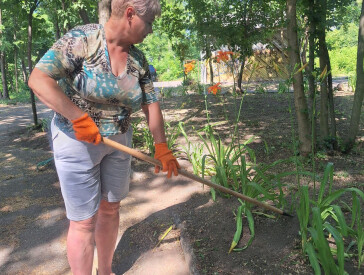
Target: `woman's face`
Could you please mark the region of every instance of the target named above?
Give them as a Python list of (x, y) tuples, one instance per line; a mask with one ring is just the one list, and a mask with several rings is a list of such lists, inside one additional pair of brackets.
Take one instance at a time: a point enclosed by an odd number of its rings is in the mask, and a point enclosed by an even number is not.
[(132, 34), (131, 35), (133, 36), (134, 44), (140, 43), (145, 39), (147, 35), (153, 32), (152, 27), (153, 21), (154, 23), (154, 18), (149, 18), (144, 16), (140, 16), (136, 14), (133, 18)]

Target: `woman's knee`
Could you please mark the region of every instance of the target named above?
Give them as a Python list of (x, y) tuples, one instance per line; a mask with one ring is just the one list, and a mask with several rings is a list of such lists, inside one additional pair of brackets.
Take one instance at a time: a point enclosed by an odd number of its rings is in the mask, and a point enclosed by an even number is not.
[(97, 216), (95, 214), (94, 216), (85, 220), (77, 221), (70, 221), (70, 229), (85, 232), (94, 232), (95, 229)]
[(118, 213), (119, 212), (120, 202), (108, 202), (104, 200), (101, 200), (100, 206), (99, 209), (99, 214), (106, 215), (114, 215)]

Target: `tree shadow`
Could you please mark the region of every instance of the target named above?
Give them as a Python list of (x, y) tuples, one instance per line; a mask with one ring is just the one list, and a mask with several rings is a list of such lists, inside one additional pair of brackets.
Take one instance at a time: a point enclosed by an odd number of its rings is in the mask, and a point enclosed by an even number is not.
[[(158, 237), (171, 225), (177, 226), (181, 221), (181, 213), (192, 212), (198, 207), (207, 203), (208, 197), (197, 194), (191, 197), (188, 201), (167, 208), (152, 214), (142, 221), (128, 228), (123, 234), (116, 248), (113, 261), (113, 271), (117, 274), (122, 274), (130, 270), (133, 266), (145, 253), (154, 249), (158, 243)], [(162, 243), (178, 241), (179, 237), (176, 237), (171, 239), (162, 241)]]

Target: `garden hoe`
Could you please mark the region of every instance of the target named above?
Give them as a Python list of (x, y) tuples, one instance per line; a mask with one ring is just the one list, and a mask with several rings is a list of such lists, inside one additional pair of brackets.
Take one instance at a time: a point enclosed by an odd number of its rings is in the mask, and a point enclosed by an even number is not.
[[(197, 176), (182, 169), (178, 169), (178, 173), (188, 178), (196, 181), (221, 191), (222, 192), (229, 194), (248, 202), (261, 207), (272, 211), (279, 214), (292, 217), (292, 215), (281, 210), (275, 207), (252, 198), (244, 195), (222, 186), (214, 183), (210, 181)], [(105, 144), (118, 150), (126, 153), (141, 160), (148, 162), (154, 165), (159, 165), (157, 166), (163, 167), (160, 161), (146, 155), (136, 150), (123, 145), (107, 138), (103, 138), (102, 141)]]

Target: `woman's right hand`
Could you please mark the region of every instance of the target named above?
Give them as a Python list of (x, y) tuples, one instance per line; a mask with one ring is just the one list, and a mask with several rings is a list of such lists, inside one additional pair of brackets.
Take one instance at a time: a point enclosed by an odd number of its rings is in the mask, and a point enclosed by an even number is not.
[(92, 143), (96, 145), (100, 143), (101, 141), (101, 135), (97, 126), (93, 120), (91, 119), (87, 113), (85, 113), (80, 117), (71, 121), (73, 125), (73, 129), (74, 129), (77, 140)]

